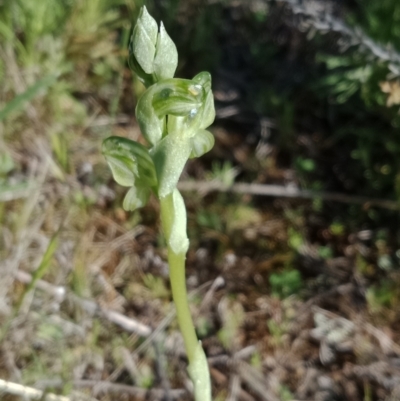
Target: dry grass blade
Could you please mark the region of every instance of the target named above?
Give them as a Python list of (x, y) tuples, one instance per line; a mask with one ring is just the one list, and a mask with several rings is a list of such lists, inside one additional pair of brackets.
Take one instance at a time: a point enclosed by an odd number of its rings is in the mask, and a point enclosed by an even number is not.
[(0, 122), (4, 119), (10, 114), (17, 111), (21, 110), (24, 106), (40, 93), (46, 89), (50, 86), (55, 82), (57, 77), (53, 74), (42, 79), (30, 87), (25, 91), (17, 96), (6, 104), (4, 108), (0, 112)]

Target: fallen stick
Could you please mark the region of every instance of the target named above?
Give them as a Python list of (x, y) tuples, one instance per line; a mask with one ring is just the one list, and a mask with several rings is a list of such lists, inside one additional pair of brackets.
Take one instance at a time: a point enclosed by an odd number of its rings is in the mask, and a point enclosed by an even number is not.
[(380, 199), (375, 199), (362, 196), (356, 196), (339, 193), (323, 192), (300, 189), (296, 187), (288, 187), (277, 185), (250, 183), (238, 183), (228, 186), (217, 180), (211, 181), (185, 181), (179, 182), (178, 186), (179, 190), (186, 191), (196, 191), (205, 194), (209, 192), (229, 192), (252, 195), (290, 198), (307, 199), (321, 199), (327, 201), (332, 201), (344, 203), (364, 204), (366, 206), (374, 206), (394, 210), (400, 210), (400, 203), (395, 201)]
[[(152, 332), (152, 328), (136, 320), (126, 316), (118, 312), (101, 307), (98, 303), (90, 300), (86, 300), (74, 295), (73, 294), (73, 299), (88, 313), (92, 315), (98, 314), (100, 316), (119, 326), (129, 332), (133, 332), (143, 337), (148, 337)], [(36, 287), (57, 298), (58, 302), (62, 302), (66, 295), (66, 291), (65, 287), (53, 285), (43, 280), (38, 280), (36, 283)], [(22, 283), (29, 284), (33, 277), (28, 273), (19, 270), (16, 274), (16, 279)]]
[[(133, 386), (121, 384), (112, 383), (107, 381), (85, 380), (77, 380), (73, 382), (74, 388), (91, 388), (93, 392), (100, 393), (104, 392), (109, 393), (124, 394), (129, 395), (143, 399), (147, 399), (151, 400), (162, 399), (165, 395), (165, 389), (145, 389)], [(169, 393), (172, 399), (178, 399), (187, 394), (187, 391), (184, 389), (170, 389)]]
[(44, 392), (31, 387), (23, 386), (23, 385), (7, 381), (0, 379), (0, 393), (2, 392), (18, 396), (36, 400), (51, 401), (71, 401), (71, 399), (67, 397), (55, 395), (55, 394), (44, 394)]

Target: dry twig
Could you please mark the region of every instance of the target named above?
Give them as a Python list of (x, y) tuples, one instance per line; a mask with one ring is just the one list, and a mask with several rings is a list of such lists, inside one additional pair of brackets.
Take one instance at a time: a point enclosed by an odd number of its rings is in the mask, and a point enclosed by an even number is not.
[(50, 401), (71, 401), (69, 397), (60, 396), (52, 394), (46, 394), (43, 399), (44, 392), (31, 387), (23, 386), (23, 385), (7, 381), (0, 379), (0, 394), (2, 392), (26, 398), (35, 400)]
[[(165, 393), (164, 389), (153, 389), (149, 390), (137, 387), (126, 385), (121, 384), (117, 384), (106, 381), (84, 380), (79, 380), (73, 382), (74, 387), (79, 388), (92, 388), (97, 393), (101, 393), (103, 392), (121, 394), (127, 394), (131, 395), (140, 399), (159, 400), (164, 399)], [(170, 396), (173, 400), (178, 399), (186, 394), (186, 390), (182, 389), (173, 389), (168, 391)]]
[(196, 191), (204, 194), (210, 192), (218, 191), (219, 192), (229, 192), (252, 195), (304, 199), (321, 199), (327, 201), (332, 201), (344, 203), (349, 203), (362, 204), (366, 207), (372, 206), (394, 210), (400, 210), (400, 205), (398, 202), (384, 199), (372, 199), (367, 197), (350, 195), (338, 193), (324, 192), (320, 192), (308, 190), (303, 190), (296, 187), (287, 187), (278, 185), (274, 185), (250, 183), (238, 183), (228, 186), (217, 180), (211, 181), (183, 181), (178, 184), (178, 188), (183, 191)]
[[(122, 314), (108, 309), (102, 308), (100, 305), (93, 301), (83, 299), (71, 294), (73, 300), (79, 304), (86, 312), (92, 315), (97, 314), (105, 318), (111, 322), (119, 326), (129, 332), (134, 332), (143, 337), (147, 337), (152, 333), (152, 329), (148, 326)], [(54, 296), (63, 297), (66, 291), (64, 287), (54, 286), (42, 280), (37, 280), (36, 286), (41, 289)], [(29, 283), (32, 278), (30, 274), (20, 271), (19, 270), (15, 278), (24, 283)]]

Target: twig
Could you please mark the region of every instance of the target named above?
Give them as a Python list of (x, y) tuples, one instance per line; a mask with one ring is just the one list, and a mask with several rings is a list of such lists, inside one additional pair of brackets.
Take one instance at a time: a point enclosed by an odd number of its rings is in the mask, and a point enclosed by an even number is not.
[(166, 368), (167, 364), (163, 348), (160, 339), (154, 339), (153, 344), (156, 355), (156, 369), (162, 386), (165, 394), (163, 401), (172, 401), (171, 393), (171, 387)]
[[(39, 279), (36, 283), (35, 287), (47, 293), (55, 298), (58, 302), (62, 302), (65, 299), (66, 291), (65, 287), (61, 286), (56, 286), (49, 283), (43, 280)], [(31, 275), (21, 270), (17, 270), (15, 278), (22, 283), (27, 284), (31, 283), (32, 279)]]
[[(157, 326), (142, 344), (141, 344), (132, 352), (131, 356), (134, 357), (138, 355), (146, 349), (152, 344), (154, 343), (155, 339), (167, 326), (171, 324), (176, 315), (175, 308), (171, 308), (171, 309), (161, 322)], [(189, 293), (189, 299), (197, 295), (206, 288), (214, 283), (208, 282), (204, 283), (204, 284), (195, 290)], [(115, 369), (108, 377), (108, 381), (112, 382), (114, 380), (121, 374), (123, 368), (120, 366)]]
[(367, 207), (373, 206), (393, 210), (400, 210), (400, 203), (394, 201), (382, 199), (375, 199), (362, 196), (356, 196), (339, 193), (313, 191), (309, 190), (303, 190), (296, 187), (287, 187), (278, 185), (237, 183), (231, 186), (227, 186), (217, 180), (211, 181), (183, 181), (178, 184), (178, 188), (183, 191), (194, 191), (204, 193), (217, 191), (218, 192), (229, 192), (252, 195), (291, 198), (306, 199), (318, 199), (343, 203), (363, 204)]
[[(215, 383), (224, 388), (228, 388), (228, 379), (226, 375), (227, 373), (226, 371), (223, 373), (219, 370), (214, 367), (213, 366), (210, 370), (211, 375)], [(255, 399), (248, 393), (239, 386), (237, 397), (238, 395), (238, 400), (243, 401), (255, 401)], [(239, 379), (239, 384), (240, 386), (240, 377)], [(234, 376), (238, 377), (238, 374)]]
[(262, 400), (267, 401), (278, 401), (278, 399), (266, 385), (265, 382), (265, 378), (255, 369), (248, 364), (244, 362), (240, 361), (238, 364), (238, 373), (242, 381), (248, 385), (248, 387), (252, 389)]
[[(372, 325), (368, 323), (361, 322), (357, 322), (357, 325), (363, 328), (371, 335), (377, 340), (382, 350), (386, 355), (394, 351), (397, 355), (400, 355), (400, 346), (392, 340), (390, 338), (387, 334)], [(347, 322), (351, 323), (351, 321), (335, 313), (319, 307), (317, 306), (312, 306), (313, 313), (318, 312), (323, 314), (331, 319), (335, 319), (340, 318)]]
[(147, 337), (151, 334), (152, 330), (150, 327), (131, 318), (114, 311), (106, 309), (99, 307), (101, 315), (103, 316), (111, 322), (115, 323), (121, 327), (125, 330), (130, 332), (134, 332), (139, 335), (143, 337)]
[[(108, 309), (103, 308), (97, 303), (93, 301), (83, 299), (72, 294), (73, 299), (88, 313), (93, 315), (97, 313), (111, 322), (121, 327), (128, 332), (134, 332), (143, 337), (147, 337), (152, 333), (152, 329), (148, 326), (122, 314)], [(65, 289), (64, 287), (56, 286), (39, 279), (36, 283), (37, 287), (54, 296), (63, 296)], [(21, 271), (17, 272), (16, 279), (24, 283), (29, 283), (32, 279), (31, 275)]]
[(219, 289), (223, 287), (225, 285), (225, 281), (222, 276), (218, 276), (213, 282), (210, 288), (205, 295), (201, 303), (198, 313), (205, 313), (211, 305), (213, 301), (215, 292)]
[(43, 391), (38, 390), (34, 388), (11, 382), (0, 379), (0, 393), (2, 392), (14, 395), (31, 399), (47, 401), (71, 401), (69, 397), (60, 396), (52, 394), (48, 394), (44, 395)]
[[(122, 393), (127, 394), (143, 399), (148, 399), (152, 400), (161, 399), (165, 396), (165, 391), (161, 389), (153, 389), (149, 390), (133, 386), (112, 383), (107, 381), (85, 380), (78, 380), (73, 382), (74, 388), (91, 388), (95, 387), (94, 391), (99, 392), (116, 393), (120, 394)], [(171, 399), (178, 399), (183, 396), (187, 393), (185, 389), (173, 389), (169, 391)]]
[(230, 388), (230, 392), (227, 401), (237, 401), (239, 398), (239, 396), (241, 388), (240, 378), (237, 374), (233, 374), (231, 378), (229, 386)]

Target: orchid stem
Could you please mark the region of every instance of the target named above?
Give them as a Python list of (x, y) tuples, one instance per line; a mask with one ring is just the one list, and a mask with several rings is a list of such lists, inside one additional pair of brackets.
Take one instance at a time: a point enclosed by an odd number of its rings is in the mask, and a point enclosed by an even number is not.
[[(168, 258), (172, 296), (175, 304), (178, 323), (183, 337), (186, 353), (188, 358), (189, 366), (188, 370), (194, 385), (194, 395), (196, 401), (211, 401), (211, 388), (210, 375), (208, 367), (207, 360), (200, 342), (197, 337), (189, 306), (187, 294), (185, 271), (186, 248), (184, 245), (182, 251), (178, 252), (170, 246), (171, 235), (176, 235), (177, 225), (174, 226), (175, 218), (179, 208), (173, 200), (174, 195), (170, 194), (165, 197), (160, 197), (161, 219), (162, 226), (168, 245)], [(180, 215), (182, 219), (178, 230), (183, 232), (181, 237), (183, 241), (186, 237), (186, 214), (181, 211)]]
[[(194, 356), (194, 352), (197, 346), (198, 341), (193, 322), (190, 312), (187, 295), (185, 272), (185, 261), (186, 257), (185, 253), (175, 253), (168, 245), (168, 257), (172, 295), (176, 308), (177, 317), (180, 329), (182, 333), (189, 362), (190, 364), (193, 360)], [(166, 198), (160, 198), (161, 216), (162, 226), (165, 233), (169, 233), (171, 230), (171, 219), (168, 217), (173, 215), (174, 211), (171, 203)]]

